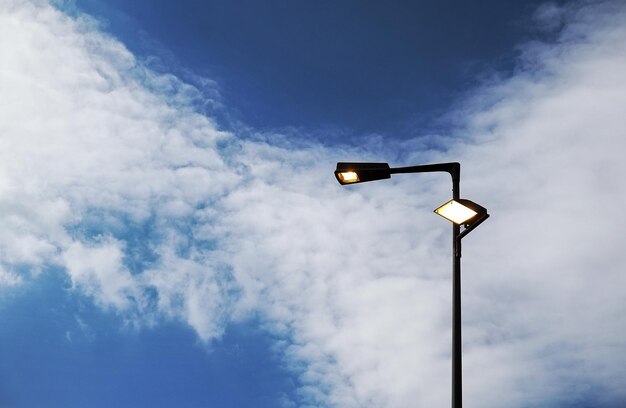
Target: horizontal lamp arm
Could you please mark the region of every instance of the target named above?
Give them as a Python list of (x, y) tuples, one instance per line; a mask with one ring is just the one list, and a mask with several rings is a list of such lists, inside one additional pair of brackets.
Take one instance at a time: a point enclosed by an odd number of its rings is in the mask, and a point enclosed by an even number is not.
[(452, 190), (454, 199), (458, 199), (460, 196), (459, 186), (460, 182), (460, 164), (456, 162), (441, 163), (421, 165), (404, 167), (390, 168), (388, 163), (368, 163), (346, 162), (338, 162), (335, 174), (338, 182), (343, 185), (372, 181), (390, 178), (392, 174), (413, 173), (442, 172), (446, 172), (450, 174), (452, 178), (453, 189)]
[(391, 174), (409, 173), (441, 172), (447, 172), (454, 176), (460, 174), (460, 164), (457, 162), (451, 162), (447, 163), (441, 163), (421, 165), (405, 167), (391, 168), (390, 171)]

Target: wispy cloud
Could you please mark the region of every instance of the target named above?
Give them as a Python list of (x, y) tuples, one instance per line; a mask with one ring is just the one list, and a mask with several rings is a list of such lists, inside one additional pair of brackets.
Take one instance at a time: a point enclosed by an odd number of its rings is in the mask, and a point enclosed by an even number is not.
[[(194, 308), (192, 281), (199, 285), (214, 274), (207, 268), (191, 270), (196, 242), (188, 235), (199, 213), (206, 218), (208, 213), (204, 208), (231, 189), (239, 178), (236, 171), (227, 167), (219, 152), (219, 143), (228, 143), (232, 136), (217, 129), (210, 119), (194, 112), (192, 108), (197, 92), (172, 76), (155, 74), (141, 65), (119, 42), (99, 32), (95, 22), (86, 17), (69, 18), (48, 5), (17, 2), (3, 5), (2, 22), (2, 47), (6, 57), (1, 61), (2, 119), (0, 126), (2, 137), (1, 198), (3, 230), (0, 237), (4, 281), (10, 282), (51, 265), (64, 266), (74, 286), (94, 298), (102, 306), (124, 310), (139, 309), (144, 313), (153, 313), (155, 305), (167, 314), (175, 312), (168, 297), (176, 287), (181, 287), (185, 313), (178, 311), (206, 339), (219, 334), (219, 330), (205, 334), (204, 326), (209, 326)], [(177, 276), (182, 283), (161, 277), (158, 272), (166, 274), (180, 261), (187, 271)], [(153, 290), (157, 290), (159, 302), (154, 302)], [(161, 283), (169, 285), (158, 290)]]
[(445, 405), (449, 397), (450, 334), (449, 225), (432, 215), (432, 208), (449, 198), (449, 180), (443, 175), (396, 177), (391, 182), (340, 188), (331, 174), (336, 160), (389, 160), (389, 156), (404, 157), (407, 164), (454, 159), (463, 162), (463, 194), (487, 206), (494, 216), (464, 242), (464, 376), (466, 406), (547, 406), (590, 398), (602, 405), (626, 401), (625, 278), (619, 262), (624, 221), (618, 207), (626, 202), (623, 119), (626, 105), (626, 11), (620, 2), (578, 3), (562, 8), (544, 5), (536, 14), (542, 28), (554, 31), (555, 41), (524, 44), (517, 72), (475, 89), (453, 114), (460, 125), (445, 152), (424, 150), (407, 154), (388, 147), (384, 155), (371, 150), (296, 144), (264, 134), (254, 139), (219, 130), (211, 119), (195, 112), (196, 91), (172, 76), (155, 74), (85, 16), (70, 18), (44, 3), (7, 2), (0, 6), (0, 94), (0, 220), (0, 285), (28, 279), (52, 265), (64, 267), (76, 290), (93, 298), (96, 303), (150, 324), (162, 317), (186, 321), (205, 342), (220, 336), (227, 322), (260, 313), (268, 329), (283, 336), (285, 357), (301, 375), (303, 398), (312, 404), (342, 407), (404, 407)]

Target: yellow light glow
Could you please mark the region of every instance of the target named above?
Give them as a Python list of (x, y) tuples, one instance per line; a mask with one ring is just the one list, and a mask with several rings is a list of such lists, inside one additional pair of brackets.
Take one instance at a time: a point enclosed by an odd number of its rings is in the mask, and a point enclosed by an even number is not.
[(436, 213), (453, 222), (456, 224), (462, 224), (477, 215), (477, 212), (453, 200), (451, 200), (445, 204), (435, 210)]
[(340, 180), (344, 183), (354, 183), (359, 181), (359, 178), (357, 173), (352, 171), (348, 171), (346, 172), (342, 172), (338, 173), (338, 176)]

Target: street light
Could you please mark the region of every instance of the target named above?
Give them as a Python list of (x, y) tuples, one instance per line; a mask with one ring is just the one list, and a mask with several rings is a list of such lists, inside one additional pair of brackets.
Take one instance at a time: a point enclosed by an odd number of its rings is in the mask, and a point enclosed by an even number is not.
[(453, 285), (452, 308), (452, 408), (462, 408), (462, 366), (461, 343), (461, 281), (460, 276), (461, 262), (461, 239), (489, 217), (485, 208), (469, 200), (460, 198), (460, 164), (456, 162), (431, 164), (396, 168), (392, 168), (386, 163), (355, 163), (339, 162), (336, 167), (335, 176), (340, 184), (344, 185), (391, 178), (391, 174), (409, 173), (448, 172), (452, 178), (452, 199), (434, 210), (434, 212), (451, 221), (453, 225), (452, 235), (453, 251), (453, 272), (452, 281)]

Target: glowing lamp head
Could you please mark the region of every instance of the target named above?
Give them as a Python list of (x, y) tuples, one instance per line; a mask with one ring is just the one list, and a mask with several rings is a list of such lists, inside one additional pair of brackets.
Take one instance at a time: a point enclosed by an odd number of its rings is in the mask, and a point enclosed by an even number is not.
[(386, 179), (391, 178), (390, 166), (386, 163), (369, 163), (347, 162), (341, 162), (337, 164), (336, 170), (334, 173), (339, 183), (343, 185)]
[(337, 176), (340, 181), (341, 182), (345, 184), (354, 183), (359, 182), (359, 178), (357, 173), (353, 171), (344, 171), (346, 172), (341, 172), (337, 173)]
[(486, 209), (477, 204), (465, 199), (460, 199), (456, 200), (451, 200), (434, 210), (437, 214), (459, 225), (466, 224), (478, 215), (483, 215), (487, 213)]

